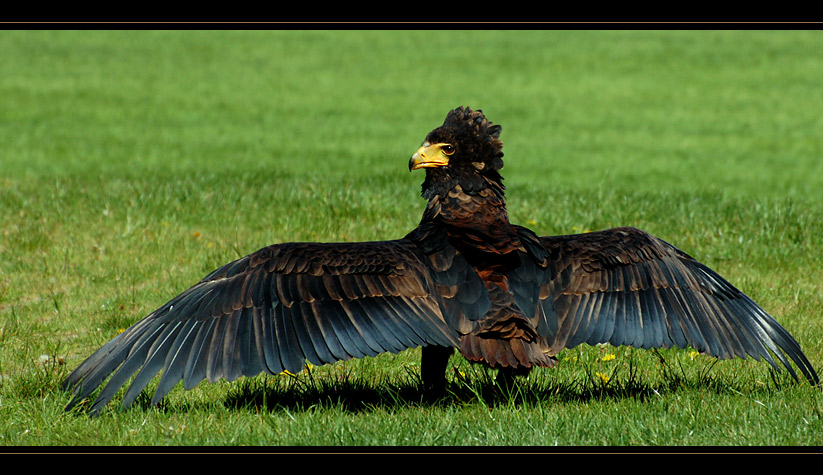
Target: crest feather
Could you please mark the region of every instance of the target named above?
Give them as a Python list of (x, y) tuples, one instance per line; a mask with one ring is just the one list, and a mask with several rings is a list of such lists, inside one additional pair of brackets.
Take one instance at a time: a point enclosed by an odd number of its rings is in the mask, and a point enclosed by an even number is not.
[(456, 128), (461, 129), (470, 128), (484, 146), (483, 156), (487, 157), (487, 166), (494, 170), (499, 170), (503, 168), (502, 153), (503, 142), (499, 138), (502, 127), (488, 120), (480, 109), (474, 110), (466, 106), (461, 106), (448, 113), (442, 127)]

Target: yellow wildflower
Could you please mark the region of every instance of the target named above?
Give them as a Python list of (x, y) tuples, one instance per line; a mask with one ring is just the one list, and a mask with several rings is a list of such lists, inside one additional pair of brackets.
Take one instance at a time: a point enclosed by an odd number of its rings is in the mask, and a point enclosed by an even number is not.
[(700, 354), (698, 351), (694, 350), (693, 350), (689, 352), (689, 356), (692, 360)]
[(606, 384), (609, 382), (610, 378), (609, 376), (603, 373), (597, 372), (594, 374), (600, 379), (601, 383)]
[[(285, 370), (278, 374), (292, 376), (296, 376), (295, 374), (287, 370)], [(303, 368), (309, 371), (313, 368), (313, 365), (307, 362)]]
[(605, 355), (600, 359), (603, 361), (610, 361), (616, 359), (616, 355), (610, 353)]

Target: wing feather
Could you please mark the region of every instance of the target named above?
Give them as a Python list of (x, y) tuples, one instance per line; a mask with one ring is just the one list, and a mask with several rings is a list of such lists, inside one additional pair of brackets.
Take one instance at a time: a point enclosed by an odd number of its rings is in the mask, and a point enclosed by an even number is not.
[(764, 360), (779, 370), (773, 356), (796, 378), (790, 359), (810, 382), (819, 384), (817, 374), (792, 336), (755, 302), (708, 267), (666, 242), (634, 228), (617, 228), (598, 232), (574, 235), (541, 237), (540, 241), (549, 254), (550, 294), (555, 306), (559, 329), (551, 345), (552, 353), (584, 343), (607, 343), (645, 348), (664, 347), (691, 347), (720, 358), (747, 357)]
[[(222, 376), (223, 366), (222, 362), (223, 354), (221, 350), (223, 346), (223, 340), (229, 318), (217, 318), (216, 323), (207, 344), (206, 367), (205, 377), (208, 382), (213, 383), (219, 380)], [(125, 403), (123, 407), (129, 407)]]
[(311, 364), (321, 365), (335, 360), (330, 353), (326, 342), (315, 321), (311, 312), (306, 312), (303, 303), (295, 300), (288, 310), (290, 314), (290, 319), (295, 329), (300, 347), (305, 357)]
[(187, 360), (185, 356), (189, 354), (196, 340), (194, 336), (202, 323), (195, 320), (190, 320), (185, 323), (185, 327), (180, 331), (168, 353), (166, 361), (164, 365), (166, 369), (163, 374), (153, 397), (153, 404), (157, 404), (177, 382), (184, 378)]
[[(137, 323), (89, 357), (63, 383), (76, 393), (68, 408), (89, 396), (109, 378), (92, 405), (94, 412), (99, 411), (136, 372), (122, 402), (125, 408), (133, 402), (156, 375), (161, 375), (151, 403), (158, 403), (181, 379), (186, 390), (203, 381), (232, 380), (261, 373), (300, 372), (307, 361), (317, 365), (426, 345), (459, 346), (459, 334), (455, 329), (488, 309), (488, 299), (481, 281), (456, 250), (443, 244), (422, 250), (411, 237), (393, 241), (358, 243), (287, 243), (268, 247), (223, 266)], [(450, 305), (446, 304), (444, 281), (467, 291)], [(418, 240), (427, 237), (432, 231), (418, 231)]]
[(186, 362), (183, 379), (184, 381), (184, 387), (187, 391), (195, 386), (206, 377), (206, 366), (208, 359), (208, 343), (210, 339), (211, 332), (217, 320), (215, 319), (210, 319), (202, 321), (193, 343), (191, 352)]
[(276, 338), (276, 347), (274, 350), (279, 357), (284, 370), (295, 374), (301, 371), (305, 361), (309, 356), (301, 351), (295, 326), (289, 316), (287, 307), (283, 304), (274, 304), (273, 314), (274, 326)]

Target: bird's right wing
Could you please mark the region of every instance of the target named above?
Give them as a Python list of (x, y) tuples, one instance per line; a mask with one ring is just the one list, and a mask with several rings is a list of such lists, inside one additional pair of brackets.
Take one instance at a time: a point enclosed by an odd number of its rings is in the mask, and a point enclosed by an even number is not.
[(553, 300), (557, 318), (557, 327), (551, 350), (553, 354), (582, 343), (607, 343), (645, 348), (664, 347), (691, 347), (720, 358), (749, 356), (766, 360), (777, 370), (773, 355), (797, 378), (786, 356), (793, 361), (810, 382), (818, 384), (818, 376), (796, 341), (780, 324), (751, 299), (711, 269), (675, 247), (641, 230), (626, 227), (576, 235), (540, 237), (541, 243), (548, 253), (551, 280), (542, 296)]
[(267, 247), (218, 269), (129, 328), (85, 360), (64, 380), (64, 387), (76, 391), (69, 407), (93, 393), (111, 373), (115, 373), (92, 405), (92, 412), (99, 411), (136, 372), (136, 376), (123, 398), (123, 407), (129, 406), (160, 370), (163, 372), (152, 402), (156, 403), (181, 379), (188, 390), (204, 379), (213, 382), (221, 378), (231, 381), (242, 375), (252, 376), (262, 372), (277, 374), (286, 370), (297, 374), (307, 361), (317, 365), (427, 345), (458, 346), (460, 330), (488, 310), (488, 297), (482, 281), (455, 250), (421, 231), (415, 235), (424, 248), (408, 238), (392, 241), (351, 243), (287, 243)]

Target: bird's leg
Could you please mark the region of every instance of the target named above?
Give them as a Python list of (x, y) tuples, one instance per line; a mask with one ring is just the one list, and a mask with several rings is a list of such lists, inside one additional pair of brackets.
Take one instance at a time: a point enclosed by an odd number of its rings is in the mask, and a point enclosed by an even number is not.
[(511, 390), (514, 386), (516, 376), (527, 376), (532, 368), (523, 366), (515, 368), (509, 367), (502, 367), (498, 370), (498, 374), (496, 378), (496, 382), (500, 388), (506, 391)]
[(453, 348), (433, 345), (422, 347), (421, 370), (421, 375), (424, 393), (428, 396), (440, 397), (445, 394), (446, 378), (445, 371), (450, 357), (454, 350)]

